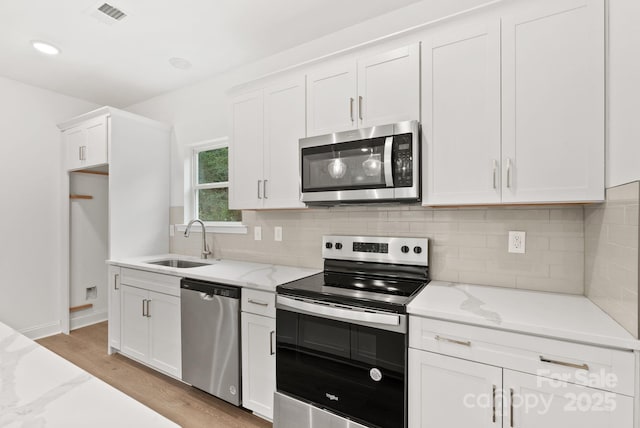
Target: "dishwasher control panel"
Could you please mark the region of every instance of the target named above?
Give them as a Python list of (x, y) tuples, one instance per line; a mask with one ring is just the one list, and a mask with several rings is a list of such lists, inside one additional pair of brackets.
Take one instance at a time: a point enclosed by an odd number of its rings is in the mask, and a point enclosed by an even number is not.
[(240, 299), (240, 289), (241, 288), (224, 284), (191, 279), (187, 278), (183, 278), (181, 281), (181, 289), (200, 292), (212, 296), (217, 296), (234, 299)]

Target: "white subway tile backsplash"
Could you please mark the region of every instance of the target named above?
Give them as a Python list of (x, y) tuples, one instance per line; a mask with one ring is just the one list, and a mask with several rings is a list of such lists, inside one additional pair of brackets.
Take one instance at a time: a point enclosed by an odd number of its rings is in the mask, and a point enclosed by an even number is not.
[[(257, 225), (263, 227), (263, 241), (254, 241), (252, 235), (233, 235), (215, 234), (211, 239), (216, 257), (245, 259), (250, 261), (289, 264), (317, 268), (322, 267), (320, 242), (324, 234), (334, 234), (428, 237), (431, 241), (430, 271), (433, 279), (510, 287), (540, 289), (581, 294), (584, 274), (584, 216), (582, 207), (507, 207), (443, 209), (408, 206), (362, 206), (272, 211), (243, 211), (243, 221), (250, 229)], [(173, 252), (198, 255), (200, 250), (199, 233), (187, 239), (178, 234), (171, 240)], [(507, 249), (507, 235), (509, 230), (523, 230), (527, 232), (527, 252), (523, 254), (508, 254)], [(172, 207), (172, 221), (183, 223), (182, 207)], [(273, 229), (276, 225), (283, 228), (283, 242), (273, 241)]]

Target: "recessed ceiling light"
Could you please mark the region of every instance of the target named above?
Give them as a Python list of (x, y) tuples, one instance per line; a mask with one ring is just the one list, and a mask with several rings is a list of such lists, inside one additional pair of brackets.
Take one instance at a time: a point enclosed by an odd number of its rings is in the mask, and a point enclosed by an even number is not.
[(178, 69), (185, 70), (189, 69), (193, 66), (192, 65), (189, 61), (183, 58), (177, 57), (173, 57), (169, 59), (169, 63), (174, 67)]
[(34, 40), (32, 41), (31, 42), (32, 46), (38, 51), (45, 54), (50, 55), (56, 55), (60, 53), (60, 49), (48, 43), (41, 41)]

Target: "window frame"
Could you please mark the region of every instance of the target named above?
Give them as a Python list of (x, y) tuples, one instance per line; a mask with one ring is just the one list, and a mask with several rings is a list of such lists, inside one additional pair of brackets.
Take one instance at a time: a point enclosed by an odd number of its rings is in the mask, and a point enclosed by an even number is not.
[[(225, 148), (229, 148), (229, 137), (222, 137), (213, 139), (190, 144), (187, 147), (187, 152), (185, 158), (185, 184), (187, 184), (185, 191), (185, 216), (184, 220), (185, 224), (191, 219), (198, 218), (199, 213), (198, 198), (198, 190), (211, 189), (230, 188), (230, 181), (200, 184), (198, 178), (198, 169), (199, 155), (201, 152)], [(225, 233), (247, 233), (247, 228), (243, 225), (242, 221), (203, 221), (207, 231)], [(227, 168), (230, 169), (229, 163)]]

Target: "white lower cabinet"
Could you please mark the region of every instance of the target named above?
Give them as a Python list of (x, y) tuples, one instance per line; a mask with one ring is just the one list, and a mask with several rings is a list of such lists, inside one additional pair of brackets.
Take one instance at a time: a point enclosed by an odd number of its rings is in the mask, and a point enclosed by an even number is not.
[[(181, 377), (181, 320), (180, 297), (129, 285), (123, 282), (121, 286), (122, 297), (121, 320), (121, 353), (177, 378)], [(180, 278), (175, 278), (178, 284)], [(126, 270), (130, 273), (137, 271)]]
[(409, 399), (409, 427), (435, 428), (456, 427), (472, 428), (501, 427), (503, 423), (498, 415), (501, 410), (497, 395), (502, 388), (502, 369), (497, 367), (429, 352), (409, 349), (409, 379), (408, 383)]
[(241, 321), (242, 361), (242, 406), (268, 419), (273, 419), (273, 403), (276, 386), (275, 340), (276, 323), (275, 318), (275, 293), (262, 292), (253, 290), (243, 289)]
[(484, 428), (491, 427), (514, 428), (558, 428), (575, 427), (598, 428), (633, 428), (635, 391), (632, 384), (637, 377), (633, 352), (543, 338), (522, 334), (412, 316), (410, 320), (408, 380), (408, 416), (409, 428)]
[(121, 347), (121, 298), (120, 275), (120, 267), (116, 266), (109, 266), (108, 271), (108, 279), (107, 286), (109, 291), (108, 294), (108, 353), (111, 354), (114, 350), (118, 351)]

